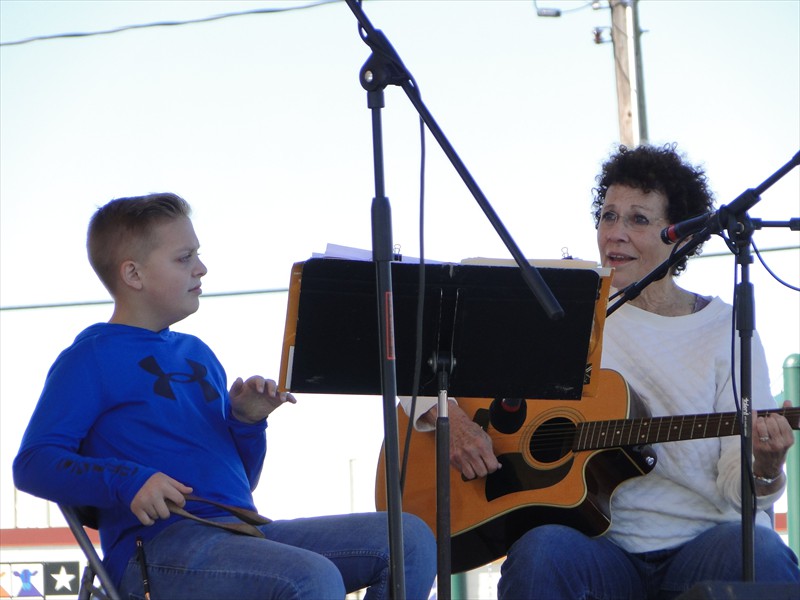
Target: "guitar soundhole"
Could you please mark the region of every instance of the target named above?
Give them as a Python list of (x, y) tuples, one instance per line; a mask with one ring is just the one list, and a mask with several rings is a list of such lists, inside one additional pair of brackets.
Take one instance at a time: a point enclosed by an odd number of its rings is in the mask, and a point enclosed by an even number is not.
[(572, 443), (576, 429), (576, 424), (564, 417), (557, 417), (544, 422), (533, 434), (530, 441), (530, 453), (535, 460), (543, 464), (555, 462), (572, 452)]

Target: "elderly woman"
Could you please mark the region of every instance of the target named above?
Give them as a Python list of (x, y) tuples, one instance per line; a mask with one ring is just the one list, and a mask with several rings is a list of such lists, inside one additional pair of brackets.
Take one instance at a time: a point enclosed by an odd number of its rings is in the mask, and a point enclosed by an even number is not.
[[(563, 525), (544, 525), (530, 530), (512, 546), (502, 569), (498, 598), (519, 600), (526, 598), (674, 598), (700, 581), (736, 581), (742, 578), (740, 439), (734, 436), (657, 444), (658, 463), (650, 474), (625, 481), (617, 489), (611, 501), (612, 524), (604, 536), (592, 538)], [(706, 297), (681, 288), (676, 280), (687, 264), (684, 258), (668, 275), (652, 283), (608, 318), (604, 332), (603, 367), (619, 371), (655, 416), (736, 411), (732, 381), (738, 374), (738, 364), (731, 365), (732, 307), (717, 297)], [(686, 162), (672, 144), (662, 147), (619, 148), (601, 167), (593, 206), (601, 264), (613, 268), (613, 286), (620, 290), (641, 279), (667, 259), (672, 249), (659, 238), (662, 228), (711, 210), (713, 202), (703, 170)], [(797, 559), (772, 528), (766, 511), (785, 489), (784, 461), (793, 440), (792, 428), (782, 415), (754, 416), (752, 470), (758, 511), (754, 536), (755, 578), (761, 582), (800, 582)], [(765, 356), (759, 337), (753, 337), (753, 407), (758, 410), (773, 408)]]

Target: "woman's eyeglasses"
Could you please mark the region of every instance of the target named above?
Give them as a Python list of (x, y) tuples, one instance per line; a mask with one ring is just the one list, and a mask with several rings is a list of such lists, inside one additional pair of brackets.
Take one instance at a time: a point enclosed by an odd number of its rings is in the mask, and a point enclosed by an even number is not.
[(652, 225), (667, 219), (659, 218), (652, 220), (648, 217), (642, 214), (637, 214), (621, 216), (612, 211), (602, 212), (599, 218), (598, 227), (603, 228), (611, 228), (621, 221), (625, 228), (630, 230), (639, 232), (647, 229)]

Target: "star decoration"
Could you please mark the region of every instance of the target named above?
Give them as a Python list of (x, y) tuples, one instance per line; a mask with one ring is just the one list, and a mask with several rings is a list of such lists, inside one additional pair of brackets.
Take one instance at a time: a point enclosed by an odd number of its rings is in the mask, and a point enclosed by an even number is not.
[(51, 576), (56, 580), (55, 586), (55, 590), (65, 589), (71, 592), (72, 588), (72, 581), (76, 576), (73, 574), (67, 573), (64, 566), (62, 565), (59, 573), (52, 573)]

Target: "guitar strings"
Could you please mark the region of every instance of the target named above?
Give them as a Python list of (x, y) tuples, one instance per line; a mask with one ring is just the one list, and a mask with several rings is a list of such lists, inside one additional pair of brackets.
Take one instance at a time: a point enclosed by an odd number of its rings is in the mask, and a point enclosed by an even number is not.
[[(537, 450), (569, 449), (574, 451), (639, 445), (643, 443), (655, 443), (736, 435), (739, 431), (739, 423), (735, 413), (710, 413), (697, 415), (679, 416), (664, 416), (636, 419), (621, 419), (601, 421), (585, 421), (565, 423), (544, 423), (532, 429), (528, 427), (516, 433), (509, 434), (493, 431), (498, 439), (509, 440), (513, 443), (521, 442), (523, 438), (529, 438), (529, 444)], [(794, 429), (800, 429), (800, 408), (791, 407), (759, 411), (763, 414), (776, 413), (787, 418)]]

